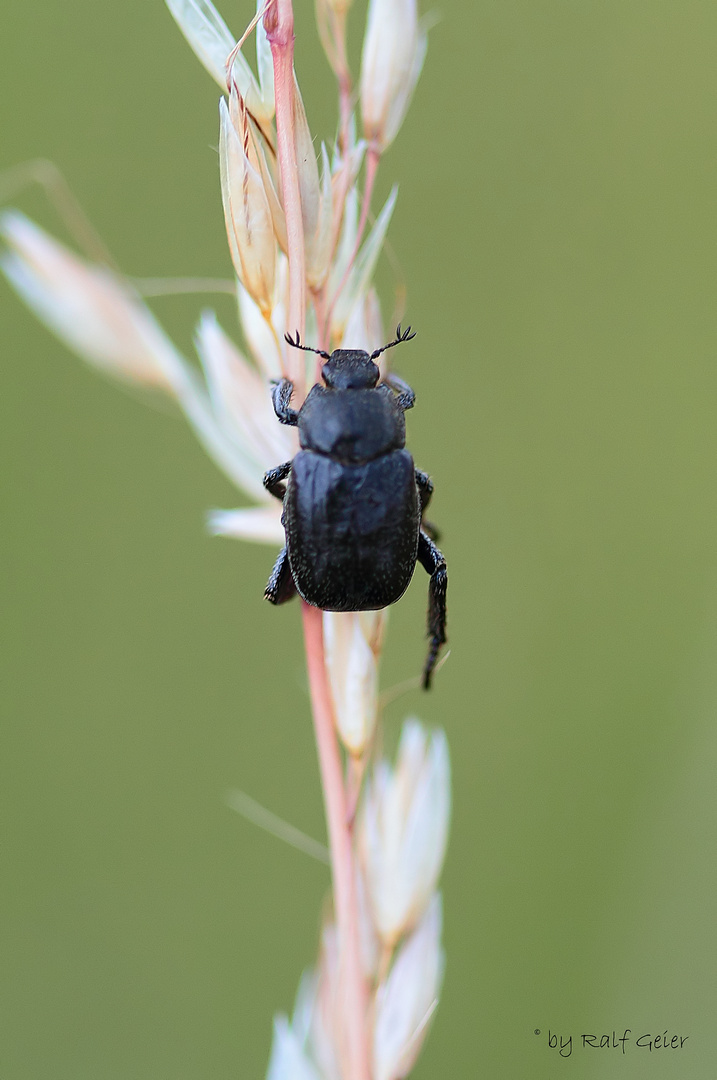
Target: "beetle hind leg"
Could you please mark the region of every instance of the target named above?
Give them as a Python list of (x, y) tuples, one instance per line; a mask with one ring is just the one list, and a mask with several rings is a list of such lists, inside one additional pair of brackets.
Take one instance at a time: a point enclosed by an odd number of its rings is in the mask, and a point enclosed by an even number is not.
[(423, 519), (421, 523), (421, 529), (429, 538), (435, 542), (439, 542), (441, 535), (440, 531), (438, 528), (433, 522)]
[(427, 533), (420, 530), (417, 557), (426, 571), (430, 575), (428, 617), (428, 635), (430, 639), (429, 651), (423, 671), (423, 688), (429, 690), (432, 674), (436, 664), (440, 647), (446, 640), (445, 628), (446, 624), (446, 596), (448, 579), (445, 560), (442, 554)]
[(421, 517), (421, 528), (427, 535), (431, 539), (437, 542), (440, 538), (440, 530), (431, 522), (423, 519), (423, 515), (430, 502), (434, 488), (433, 484), (428, 474), (419, 469), (415, 469), (415, 479), (419, 497)]
[(264, 592), (265, 599), (277, 606), (293, 598), (297, 591), (290, 568), (287, 550), (284, 546), (277, 559)]

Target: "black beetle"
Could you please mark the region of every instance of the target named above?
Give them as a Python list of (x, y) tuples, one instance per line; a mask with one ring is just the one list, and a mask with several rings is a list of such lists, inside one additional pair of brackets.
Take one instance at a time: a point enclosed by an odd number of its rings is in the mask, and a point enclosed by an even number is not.
[(289, 407), (294, 384), (284, 377), (273, 386), (273, 406), (280, 423), (298, 427), (301, 449), (293, 459), (265, 473), (264, 487), (283, 503), (282, 521), (287, 541), (276, 562), (264, 594), (271, 603), (282, 604), (298, 593), (307, 603), (328, 611), (355, 611), (379, 609), (397, 601), (406, 590), (418, 559), (430, 577), (428, 617), (429, 650), (423, 673), (423, 687), (428, 690), (441, 645), (445, 642), (447, 571), (444, 557), (433, 541), (435, 530), (422, 518), (434, 488), (428, 475), (416, 468), (405, 446), (405, 411), (416, 403), (412, 388), (392, 374), (379, 384), (380, 371), (374, 361), (387, 349), (414, 337), (410, 326), (403, 333), (399, 323), (395, 339), (371, 354), (362, 350), (338, 349), (331, 353), (301, 345), (299, 336), (284, 335), (290, 346), (315, 353), (325, 359), (321, 373), (325, 386), (314, 385), (298, 412)]

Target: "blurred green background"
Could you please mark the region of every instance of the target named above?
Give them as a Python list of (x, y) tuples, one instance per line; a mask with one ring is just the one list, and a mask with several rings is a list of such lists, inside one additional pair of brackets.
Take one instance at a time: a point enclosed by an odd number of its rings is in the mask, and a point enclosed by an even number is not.
[[(405, 127), (383, 163), (379, 196), (398, 178), (401, 192), (389, 238), (403, 266), (417, 341), (400, 356), (399, 370), (418, 390), (408, 436), (418, 464), (432, 473), (450, 575), (450, 659), (428, 697), (413, 691), (386, 711), (391, 743), (406, 713), (447, 727), (454, 765), (454, 821), (444, 880), (447, 981), (416, 1079), (714, 1078), (717, 1066), (715, 901), (717, 641), (717, 318), (717, 10), (712, 0), (484, 0), (444, 5)], [(326, 870), (246, 823), (222, 803), (227, 788), (238, 787), (312, 835), (324, 836), (296, 605), (275, 611), (261, 599), (274, 551), (206, 536), (204, 511), (240, 502), (177, 417), (150, 409), (88, 371), (44, 330), (0, 281), (3, 630), (1, 1080), (190, 1080), (264, 1076), (274, 1011), (290, 1009), (301, 970), (314, 961)], [(1, 167), (42, 155), (58, 163), (122, 268), (139, 276), (228, 274), (217, 174), (217, 89), (190, 52), (161, 1), (5, 0), (0, 10)], [(393, 610), (382, 678), (386, 688), (416, 674), (422, 662), (426, 581), (420, 572), (407, 597)], [(297, 68), (313, 132), (332, 137), (333, 93), (307, 0), (297, 3)], [(687, 1034), (684, 1050), (580, 1049), (580, 1033)], [(162, 323), (186, 349), (204, 298), (155, 301)], [(43, 196), (34, 190), (14, 202), (66, 240)], [(248, 9), (220, 5), (233, 31), (242, 32)], [(548, 1047), (548, 1031), (574, 1040), (569, 1059)], [(360, 5), (350, 20), (355, 55), (364, 23)], [(218, 299), (221, 321), (235, 335), (231, 304)], [(380, 272), (388, 320), (392, 276)]]

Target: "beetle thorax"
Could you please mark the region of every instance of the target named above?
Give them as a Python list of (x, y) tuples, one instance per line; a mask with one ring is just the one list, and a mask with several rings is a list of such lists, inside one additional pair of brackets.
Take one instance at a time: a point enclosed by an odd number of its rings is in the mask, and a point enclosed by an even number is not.
[(344, 464), (360, 464), (405, 446), (405, 422), (403, 413), (397, 405), (394, 396), (388, 387), (382, 385), (374, 389), (332, 389), (315, 385), (308, 395), (299, 414), (299, 433), (301, 448), (327, 455)]

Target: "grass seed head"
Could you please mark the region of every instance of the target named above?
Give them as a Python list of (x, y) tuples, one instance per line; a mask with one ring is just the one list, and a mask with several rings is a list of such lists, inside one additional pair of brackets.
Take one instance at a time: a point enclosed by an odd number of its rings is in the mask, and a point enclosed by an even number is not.
[(403, 727), (395, 770), (385, 761), (379, 762), (366, 786), (360, 822), (359, 847), (374, 919), (378, 932), (385, 943), (390, 947), (421, 918), (433, 893), (444, 859), (450, 813), (450, 767), (446, 737), (440, 729), (428, 734), (417, 720), (407, 720)]
[(370, 0), (362, 55), (360, 89), (361, 106), (365, 139), (380, 155), (396, 137), (405, 116), (424, 61), (427, 45), (427, 34), (418, 17), (416, 0)]

